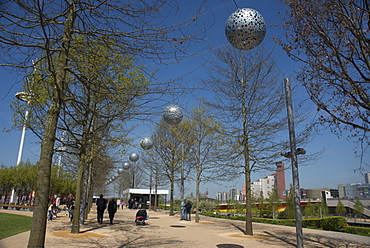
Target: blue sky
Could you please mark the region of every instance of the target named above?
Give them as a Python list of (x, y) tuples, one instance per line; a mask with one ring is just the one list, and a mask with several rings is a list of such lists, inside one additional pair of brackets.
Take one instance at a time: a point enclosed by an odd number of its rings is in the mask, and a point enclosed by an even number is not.
[[(314, 163), (299, 167), (300, 187), (305, 188), (319, 188), (324, 187), (337, 188), (337, 185), (356, 182), (365, 182), (360, 172), (353, 173), (360, 166), (360, 160), (354, 156), (354, 142), (347, 140), (346, 134), (340, 138), (325, 130), (318, 136), (305, 148), (309, 154), (325, 148), (325, 153)], [(253, 8), (262, 14), (267, 25), (267, 34), (262, 44), (268, 51), (274, 48), (274, 55), (278, 61), (283, 74), (291, 79), (292, 86), (297, 87), (297, 95), (293, 96), (300, 101), (307, 98), (305, 91), (294, 78), (294, 70), (298, 69), (299, 65), (288, 58), (279, 46), (273, 42), (272, 37), (284, 35), (282, 30), (274, 25), (281, 23), (279, 12), (284, 13), (283, 7), (278, 1), (272, 0), (247, 1), (235, 0), (239, 8)], [(227, 17), (237, 9), (233, 0), (209, 0), (206, 5), (206, 13), (198, 20), (208, 25), (215, 22), (206, 35), (207, 40), (198, 44), (198, 49), (222, 45), (227, 43), (224, 33), (224, 28)], [(164, 81), (188, 74), (181, 80), (187, 84), (194, 84), (206, 76), (203, 65), (209, 56), (206, 49), (202, 53), (182, 61), (178, 64), (167, 66), (159, 67), (158, 80)], [(0, 68), (1, 77), (0, 82), (1, 87), (0, 98), (0, 127), (10, 127), (12, 112), (8, 105), (14, 98), (15, 93), (19, 91), (21, 86), (20, 80), (21, 76), (14, 73), (10, 73)], [(15, 165), (17, 158), (21, 135), (21, 131), (13, 131), (9, 133), (0, 132), (0, 164), (9, 165)], [(29, 160), (33, 163), (39, 159), (40, 146), (38, 140), (28, 131), (25, 140), (22, 161)], [(232, 188), (241, 188), (242, 179), (235, 182), (202, 185), (201, 192), (208, 190), (210, 196), (214, 197), (217, 192), (228, 191)], [(138, 144), (143, 137), (151, 136), (152, 124), (145, 124), (132, 134)], [(183, 108), (185, 113), (196, 103), (188, 96), (180, 99), (178, 103)], [(268, 172), (252, 174), (252, 181), (270, 174)], [(287, 169), (286, 174), (287, 188), (291, 182), (291, 171)], [(182, 14), (193, 11), (186, 6), (181, 9)], [(193, 182), (187, 185), (188, 193), (193, 190)], [(370, 157), (368, 153), (364, 162), (369, 161)], [(133, 149), (132, 153), (141, 151)], [(303, 127), (296, 125), (297, 130)], [(285, 161), (287, 168), (289, 161)]]

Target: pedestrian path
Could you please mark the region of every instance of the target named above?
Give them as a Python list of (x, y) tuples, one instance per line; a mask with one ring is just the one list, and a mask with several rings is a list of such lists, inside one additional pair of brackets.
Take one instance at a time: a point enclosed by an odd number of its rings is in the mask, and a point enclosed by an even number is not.
[[(96, 211), (92, 210), (87, 219), (85, 225), (82, 225), (80, 234), (70, 234), (70, 221), (65, 215), (47, 223), (47, 229), (45, 247), (63, 248), (67, 245), (74, 247), (124, 247), (128, 248), (135, 247), (146, 247), (183, 248), (188, 247), (203, 248), (220, 247), (218, 248), (267, 247), (296, 247), (295, 227), (289, 227), (258, 223), (253, 223), (254, 236), (247, 236), (242, 233), (245, 228), (245, 222), (239, 221), (213, 218), (201, 216), (201, 221), (195, 224), (193, 215), (192, 221), (180, 220), (179, 214), (170, 217), (167, 211), (149, 212), (149, 218), (146, 225), (135, 225), (136, 210), (122, 209), (118, 210), (112, 225), (109, 224), (108, 213), (105, 213), (103, 224), (98, 224), (96, 220)], [(304, 229), (304, 247), (362, 247), (370, 248), (370, 237), (318, 230)], [(0, 240), (0, 248), (18, 248), (27, 247), (29, 232), (26, 232)], [(5, 210), (0, 210), (0, 212), (30, 215), (33, 213), (27, 211)]]

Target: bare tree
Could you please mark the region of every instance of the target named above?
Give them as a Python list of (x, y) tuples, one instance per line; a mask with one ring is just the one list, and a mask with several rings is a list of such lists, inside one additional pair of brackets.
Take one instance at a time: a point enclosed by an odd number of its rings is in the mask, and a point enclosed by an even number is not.
[(195, 182), (196, 186), (196, 200), (195, 204), (196, 212), (195, 222), (199, 222), (199, 216), (200, 184), (206, 182), (211, 182), (226, 180), (232, 180), (239, 174), (232, 170), (231, 170), (229, 157), (229, 153), (227, 149), (228, 137), (222, 134), (222, 125), (216, 121), (214, 117), (207, 113), (206, 109), (201, 107), (196, 107), (191, 110), (189, 118), (189, 123), (191, 127), (192, 143), (190, 152), (188, 154), (187, 162), (193, 165), (193, 174), (192, 178)]
[(177, 55), (181, 56), (193, 41), (199, 38), (199, 31), (189, 33), (185, 28), (196, 23), (197, 13), (189, 19), (175, 23), (169, 23), (167, 18), (172, 16), (170, 11), (178, 7), (175, 1), (149, 1), (139, 0), (135, 2), (109, 1), (83, 1), (77, 0), (53, 2), (32, 0), (22, 1), (16, 0), (2, 3), (0, 14), (2, 21), (2, 25), (0, 29), (0, 47), (2, 54), (0, 65), (21, 68), (31, 67), (30, 61), (35, 59), (37, 64), (42, 58), (47, 61), (49, 70), (53, 77), (53, 89), (46, 119), (41, 148), (38, 177), (36, 189), (37, 195), (28, 246), (44, 246), (46, 226), (46, 215), (49, 191), (51, 164), (57, 124), (62, 104), (64, 100), (66, 80), (69, 72), (70, 53), (74, 34), (85, 35), (107, 43), (114, 39), (115, 43), (119, 45), (121, 53), (166, 59), (176, 58)]
[(297, 78), (305, 87), (312, 101), (316, 104), (320, 123), (329, 125), (333, 133), (340, 135), (343, 130), (349, 130), (352, 136), (359, 140), (362, 148), (364, 154), (369, 143), (367, 134), (370, 129), (370, 98), (369, 94), (370, 86), (369, 74), (370, 66), (369, 54), (370, 50), (369, 35), (369, 20), (370, 12), (368, 0), (350, 0), (346, 1), (334, 0), (315, 1), (311, 0), (300, 0), (288, 1), (282, 0), (287, 6), (286, 18), (284, 17), (285, 40), (276, 38), (291, 58), (301, 63), (301, 67)]
[(153, 153), (154, 152), (153, 150), (149, 150), (144, 153), (142, 159), (144, 164), (143, 168), (142, 168), (147, 179), (146, 182), (147, 180), (146, 186), (148, 186), (150, 190), (154, 190), (154, 201), (153, 203), (151, 198), (150, 200), (150, 204), (154, 206), (154, 211), (156, 211), (158, 203), (158, 195), (157, 193), (159, 188), (166, 186), (168, 186), (168, 181), (166, 180), (167, 178), (165, 172), (165, 167), (158, 161)]
[[(184, 120), (179, 124), (172, 126), (167, 124), (162, 118), (153, 135), (153, 141), (155, 145), (152, 152), (153, 159), (155, 159), (159, 165), (162, 164), (164, 170), (164, 174), (167, 178), (170, 185), (170, 216), (174, 215), (174, 197), (175, 183), (190, 173), (191, 169), (191, 165), (187, 164), (183, 168), (182, 159), (186, 157), (192, 145), (192, 139), (191, 132), (191, 128), (188, 122)], [(183, 169), (186, 173), (180, 173)], [(183, 148), (185, 151), (183, 154)]]
[(213, 108), (219, 121), (224, 124), (223, 130), (229, 138), (230, 146), (230, 157), (235, 167), (240, 168), (245, 175), (246, 209), (246, 235), (253, 235), (252, 225), (251, 196), (251, 173), (256, 170), (269, 169), (274, 163), (278, 155), (287, 145), (283, 130), (287, 130), (286, 122), (284, 98), (282, 87), (282, 82), (271, 54), (267, 54), (261, 47), (247, 52), (228, 47), (224, 47), (214, 51), (215, 60), (210, 65), (210, 76), (202, 82), (212, 91), (214, 98), (206, 103)]

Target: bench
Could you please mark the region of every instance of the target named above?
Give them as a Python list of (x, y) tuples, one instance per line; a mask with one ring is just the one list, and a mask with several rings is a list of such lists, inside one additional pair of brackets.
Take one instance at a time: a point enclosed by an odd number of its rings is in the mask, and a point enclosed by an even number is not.
[(0, 204), (0, 207), (4, 209), (13, 209), (18, 210), (25, 209), (29, 211), (33, 210), (34, 208), (34, 206), (21, 205), (9, 204)]

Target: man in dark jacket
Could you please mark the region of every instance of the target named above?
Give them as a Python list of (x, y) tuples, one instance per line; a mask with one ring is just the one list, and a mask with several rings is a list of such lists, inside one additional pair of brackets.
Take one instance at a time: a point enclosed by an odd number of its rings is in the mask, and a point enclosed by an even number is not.
[(97, 217), (98, 223), (102, 224), (103, 222), (103, 218), (104, 212), (107, 206), (107, 200), (103, 198), (103, 196), (101, 193), (99, 200), (98, 198), (96, 203), (97, 207)]
[(185, 205), (186, 216), (186, 220), (190, 221), (191, 220), (191, 216), (192, 202), (191, 204), (190, 200), (188, 200)]
[(117, 203), (115, 199), (113, 198), (109, 201), (108, 206), (108, 210), (110, 222), (110, 224), (112, 224), (114, 217), (115, 214), (117, 210)]

